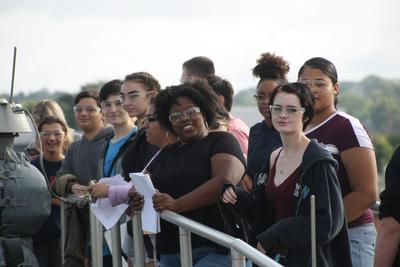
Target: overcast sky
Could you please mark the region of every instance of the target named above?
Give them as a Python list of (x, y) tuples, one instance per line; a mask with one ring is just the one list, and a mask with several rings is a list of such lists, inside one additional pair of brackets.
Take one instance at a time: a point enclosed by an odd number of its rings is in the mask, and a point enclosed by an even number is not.
[(285, 57), (291, 65), (290, 80), (294, 81), (300, 66), (308, 59), (315, 56), (322, 56), (332, 61), (338, 69), (339, 79), (358, 81), (371, 73), (385, 78), (400, 79), (400, 0), (301, 0), (260, 1), (212, 0), (163, 0), (155, 1), (113, 0), (71, 0), (67, 1), (49, 0), (0, 0), (0, 95), (10, 90), (13, 47), (18, 46), (15, 92), (29, 92), (47, 88), (51, 91), (61, 90), (75, 93), (85, 83), (124, 77), (128, 73), (139, 71), (148, 71), (158, 79), (163, 87), (178, 83), (183, 62), (191, 57), (205, 55), (214, 60), (217, 74), (231, 81), (237, 91), (256, 85), (257, 80), (250, 74), (255, 61), (262, 52), (274, 52)]

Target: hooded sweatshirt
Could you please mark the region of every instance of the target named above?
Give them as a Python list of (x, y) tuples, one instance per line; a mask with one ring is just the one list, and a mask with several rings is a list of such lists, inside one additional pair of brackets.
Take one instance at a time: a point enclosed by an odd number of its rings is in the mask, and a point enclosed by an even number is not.
[(63, 161), (61, 169), (57, 173), (56, 189), (59, 194), (64, 195), (70, 193), (70, 181), (77, 181), (83, 185), (88, 185), (89, 181), (98, 178), (98, 164), (101, 154), (102, 147), (104, 146), (108, 138), (113, 135), (113, 129), (110, 127), (105, 127), (94, 139), (90, 140), (83, 136), (81, 140), (76, 141), (71, 144)]
[[(293, 192), (293, 202), (296, 207), (295, 216), (275, 222), (275, 212), (265, 193), (266, 175), (261, 177), (251, 195), (238, 187), (235, 187), (238, 202), (230, 208), (243, 217), (249, 218), (252, 224), (252, 234), (268, 253), (271, 249), (279, 247), (286, 250), (286, 266), (311, 266), (311, 247), (310, 196), (315, 194), (316, 232), (316, 244), (317, 266), (339, 266), (344, 267), (351, 266), (350, 246), (342, 198), (339, 184), (336, 174), (337, 163), (330, 154), (321, 147), (316, 141), (312, 140), (307, 147), (302, 158), (301, 169), (302, 173)], [(269, 165), (264, 169), (269, 171)]]

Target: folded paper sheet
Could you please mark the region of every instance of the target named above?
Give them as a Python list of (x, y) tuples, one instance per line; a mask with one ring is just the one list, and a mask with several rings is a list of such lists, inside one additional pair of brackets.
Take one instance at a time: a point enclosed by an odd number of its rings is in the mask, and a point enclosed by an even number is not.
[[(119, 220), (121, 216), (125, 211), (128, 207), (128, 204), (122, 204), (112, 207), (109, 198), (99, 198), (96, 202), (91, 204), (90, 208), (93, 213), (106, 229), (108, 230), (116, 224)], [(100, 179), (97, 183), (105, 183), (111, 186), (120, 185), (126, 185), (127, 183), (121, 175), (116, 175), (116, 176), (105, 178)]]
[(143, 209), (141, 213), (142, 224), (142, 228), (145, 233), (150, 233), (154, 234), (160, 232), (160, 218), (159, 213), (154, 210), (152, 201), (152, 197), (155, 193), (155, 189), (151, 180), (150, 176), (141, 172), (136, 173), (130, 173), (129, 175), (134, 186), (134, 188), (144, 196), (144, 205)]

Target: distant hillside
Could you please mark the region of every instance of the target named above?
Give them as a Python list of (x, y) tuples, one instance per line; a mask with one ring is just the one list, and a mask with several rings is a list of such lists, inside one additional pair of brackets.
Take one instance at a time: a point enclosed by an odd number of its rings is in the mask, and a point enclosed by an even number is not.
[(256, 88), (254, 87), (255, 88), (250, 88), (243, 90), (239, 91), (238, 93), (234, 95), (233, 102), (234, 105), (243, 106), (253, 106), (256, 104), (255, 100), (253, 96), (254, 96), (256, 92)]

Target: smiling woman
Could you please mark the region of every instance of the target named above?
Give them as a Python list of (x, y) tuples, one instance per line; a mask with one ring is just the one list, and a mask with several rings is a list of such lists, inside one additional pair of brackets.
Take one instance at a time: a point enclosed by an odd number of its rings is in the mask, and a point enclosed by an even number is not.
[[(234, 136), (226, 132), (209, 132), (208, 126), (213, 127), (217, 126), (217, 99), (211, 88), (201, 80), (195, 83), (169, 87), (160, 93), (156, 100), (155, 112), (158, 120), (164, 128), (174, 132), (181, 139), (177, 143), (167, 146), (162, 150), (157, 158), (148, 168), (154, 185), (159, 191), (153, 197), (153, 206), (157, 211), (171, 210), (206, 225), (224, 232), (228, 232), (216, 204), (221, 187), (226, 183), (238, 184), (245, 171), (245, 161), (239, 145)], [(180, 261), (179, 246), (179, 233), (177, 227), (165, 221), (161, 221), (161, 232), (157, 236), (157, 249), (160, 253), (161, 266), (178, 266)], [(211, 261), (216, 266), (229, 266), (231, 262), (230, 255), (215, 244), (197, 236), (192, 236), (193, 264), (197, 266), (210, 266)]]
[[(68, 128), (66, 124), (59, 118), (52, 116), (46, 116), (38, 123), (38, 130), (40, 133), (40, 142), (42, 146), (43, 164), (42, 167), (39, 158), (34, 159), (31, 163), (47, 176), (51, 184), (54, 184), (56, 172), (61, 168), (62, 161), (64, 158), (64, 145), (67, 139)], [(38, 259), (40, 266), (60, 266), (61, 261), (60, 230), (58, 226), (60, 213), (58, 201), (56, 199), (52, 199), (52, 204), (51, 213), (49, 217), (34, 237), (34, 243), (35, 253)]]

